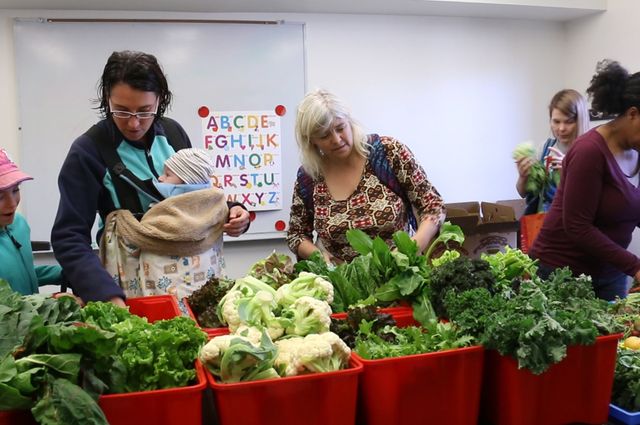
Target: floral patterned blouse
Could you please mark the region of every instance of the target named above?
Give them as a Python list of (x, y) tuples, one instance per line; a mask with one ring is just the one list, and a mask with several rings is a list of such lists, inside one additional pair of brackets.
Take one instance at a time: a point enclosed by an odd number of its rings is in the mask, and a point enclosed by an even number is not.
[[(297, 253), (298, 246), (304, 240), (313, 241), (314, 230), (319, 240), (324, 248), (336, 258), (349, 262), (359, 254), (350, 247), (346, 237), (346, 230), (353, 228), (359, 228), (373, 238), (379, 235), (387, 244), (392, 245), (392, 234), (399, 230), (409, 230), (406, 206), (402, 199), (377, 178), (367, 158), (362, 177), (354, 192), (345, 200), (333, 200), (322, 176), (314, 182), (313, 195), (314, 213), (310, 214), (305, 205), (296, 180), (294, 189), (289, 226), (286, 240), (292, 252)], [(444, 211), (443, 199), (428, 180), (423, 168), (417, 163), (413, 154), (405, 145), (393, 138), (383, 136), (379, 138), (383, 145), (389, 162), (394, 171), (399, 182), (415, 210), (418, 223), (430, 218), (436, 222)]]

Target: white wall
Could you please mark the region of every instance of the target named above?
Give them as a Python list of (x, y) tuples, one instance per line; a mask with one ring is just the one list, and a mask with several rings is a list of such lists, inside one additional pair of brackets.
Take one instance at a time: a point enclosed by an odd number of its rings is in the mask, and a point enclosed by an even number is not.
[[(561, 23), (538, 21), (410, 16), (303, 14), (264, 14), (260, 15), (90, 12), (0, 11), (0, 130), (0, 145), (19, 158), (20, 154), (12, 37), (12, 17), (167, 18), (186, 18), (201, 19), (240, 18), (282, 19), (306, 23), (308, 89), (323, 87), (333, 91), (350, 104), (354, 115), (368, 131), (395, 136), (409, 145), (447, 202), (508, 199), (517, 197), (514, 187), (516, 171), (510, 155), (514, 145), (525, 140), (544, 140), (549, 133), (546, 105), (553, 93), (563, 87), (563, 61), (566, 54), (565, 30)], [(264, 241), (247, 245), (238, 241), (225, 246), (226, 258), (231, 270), (242, 270), (274, 249), (285, 250), (282, 241)]]
[[(636, 0), (609, 0), (606, 13), (595, 15), (570, 22), (566, 27), (567, 33), (566, 46), (564, 50), (566, 59), (565, 72), (567, 85), (585, 90), (595, 72), (597, 62), (605, 58), (619, 61), (631, 73), (640, 71), (640, 58), (637, 47), (637, 27), (640, 14), (640, 3)], [(640, 256), (640, 231), (636, 230), (629, 250)]]

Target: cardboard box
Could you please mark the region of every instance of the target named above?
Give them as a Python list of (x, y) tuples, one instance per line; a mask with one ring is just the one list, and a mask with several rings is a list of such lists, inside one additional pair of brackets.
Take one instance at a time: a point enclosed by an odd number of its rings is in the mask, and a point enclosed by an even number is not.
[(445, 204), (447, 211), (446, 220), (461, 227), (465, 236), (465, 241), (461, 249), (462, 253), (472, 258), (479, 258), (482, 253), (492, 254), (504, 250), (505, 245), (517, 249), (517, 232), (519, 228), (519, 224), (512, 206), (494, 203), (473, 201), (467, 202)]

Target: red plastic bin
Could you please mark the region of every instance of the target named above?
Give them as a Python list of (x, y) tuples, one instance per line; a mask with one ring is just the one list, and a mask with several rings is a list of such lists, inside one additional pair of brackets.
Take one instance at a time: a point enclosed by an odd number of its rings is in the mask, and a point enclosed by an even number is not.
[(366, 360), (354, 353), (353, 356), (363, 363), (363, 371), (360, 381), (358, 412), (358, 423), (369, 425), (402, 425), (406, 424), (461, 425), (477, 424), (484, 355), (484, 349), (481, 345), (464, 348), (399, 357), (371, 360)]
[(355, 421), (358, 380), (363, 368), (361, 363), (352, 356), (347, 369), (332, 372), (320, 373), (265, 380), (236, 383), (218, 383), (207, 370), (206, 374), (209, 385), (212, 389), (220, 425), (329, 425), (353, 425)]
[(197, 383), (191, 386), (131, 393), (100, 396), (99, 403), (110, 425), (127, 425), (131, 424), (140, 425), (202, 425), (202, 395), (207, 385), (204, 369), (200, 362), (196, 360), (196, 369)]
[[(98, 403), (105, 415), (110, 425), (177, 425), (202, 425), (202, 396), (207, 384), (203, 367), (198, 360), (196, 364), (197, 383), (191, 386), (150, 391), (107, 395), (100, 397)], [(37, 425), (29, 410), (0, 411), (0, 425)]]
[[(196, 371), (197, 383), (191, 386), (150, 391), (107, 395), (101, 396), (98, 403), (111, 425), (128, 425), (134, 423), (138, 425), (202, 425), (202, 394), (206, 387), (206, 379), (203, 366), (196, 360)], [(151, 322), (164, 319), (170, 319), (181, 315), (176, 298), (170, 295), (158, 295), (145, 297), (129, 298), (126, 303), (129, 307), (131, 313), (146, 318)], [(0, 425), (36, 425), (35, 421), (29, 410), (20, 411), (0, 411)]]
[(513, 357), (503, 356), (493, 350), (487, 351), (481, 403), (482, 407), (481, 414), (482, 418), (493, 425), (550, 425), (574, 423), (591, 424), (602, 424), (607, 422), (616, 358), (617, 345), (620, 334), (597, 337), (595, 344), (588, 346), (572, 346), (568, 348), (566, 358), (551, 367), (544, 373), (536, 375), (525, 369), (518, 369), (517, 361)]
[[(399, 307), (394, 307), (382, 308), (378, 309), (379, 312), (389, 314), (394, 318), (398, 327), (419, 326), (420, 324), (414, 319), (413, 315), (413, 311), (412, 307), (401, 306)], [(346, 319), (347, 313), (345, 312), (331, 314), (331, 317), (337, 319)]]
[(130, 312), (135, 315), (147, 318), (149, 322), (154, 322), (158, 320), (164, 320), (174, 318), (182, 315), (176, 298), (171, 295), (157, 295), (153, 296), (128, 298), (126, 302)]

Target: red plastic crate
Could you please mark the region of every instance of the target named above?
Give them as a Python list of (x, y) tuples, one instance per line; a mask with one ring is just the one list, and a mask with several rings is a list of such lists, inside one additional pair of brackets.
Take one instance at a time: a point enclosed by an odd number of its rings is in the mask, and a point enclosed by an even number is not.
[(358, 378), (362, 371), (362, 364), (352, 356), (348, 369), (331, 372), (319, 373), (274, 379), (227, 384), (216, 382), (213, 376), (207, 370), (206, 374), (209, 385), (212, 389), (216, 407), (221, 425), (339, 425), (353, 425), (355, 421)]
[[(111, 425), (128, 425), (134, 423), (138, 425), (172, 425), (176, 424), (185, 425), (202, 425), (202, 394), (206, 386), (206, 379), (202, 365), (197, 360), (196, 365), (197, 383), (191, 386), (159, 390), (100, 396), (99, 404)], [(145, 297), (129, 298), (126, 302), (131, 313), (146, 318), (151, 322), (164, 319), (169, 319), (182, 315), (176, 300), (171, 294)], [(0, 411), (0, 425), (36, 425), (30, 411)]]
[[(394, 307), (384, 308), (378, 309), (379, 312), (389, 314), (394, 318), (398, 327), (419, 326), (419, 324), (413, 317), (413, 311), (412, 307), (400, 306), (402, 307)], [(343, 312), (341, 313), (335, 313), (331, 315), (332, 318), (339, 319), (346, 319), (347, 313)]]
[(154, 296), (128, 298), (126, 304), (132, 314), (147, 318), (149, 322), (154, 322), (158, 320), (164, 320), (174, 318), (182, 315), (176, 298), (171, 295), (158, 295)]
[[(103, 411), (110, 425), (177, 425), (202, 425), (202, 396), (207, 384), (203, 367), (198, 360), (196, 364), (197, 383), (191, 386), (150, 391), (106, 395), (99, 398), (98, 404)], [(13, 411), (0, 411), (0, 425), (37, 425), (29, 410)]]
[(489, 423), (496, 425), (555, 425), (572, 423), (595, 424), (604, 424), (607, 420), (615, 367), (617, 345), (620, 334), (597, 337), (595, 344), (588, 346), (570, 346), (567, 351), (567, 357), (540, 375), (536, 375), (525, 369), (518, 369), (517, 362), (514, 358), (501, 355), (493, 350), (487, 351), (481, 403), (482, 407), (481, 416)]
[(461, 425), (476, 424), (478, 417), (484, 353), (482, 345), (452, 350), (375, 360), (365, 360), (355, 353), (353, 354), (364, 366), (360, 381), (358, 412), (358, 423), (369, 425), (402, 425), (406, 424)]
[(191, 386), (131, 393), (100, 396), (99, 404), (106, 416), (110, 425), (128, 425), (132, 424), (139, 425), (202, 425), (202, 396), (207, 384), (204, 369), (200, 362), (196, 360), (196, 369), (197, 383)]

